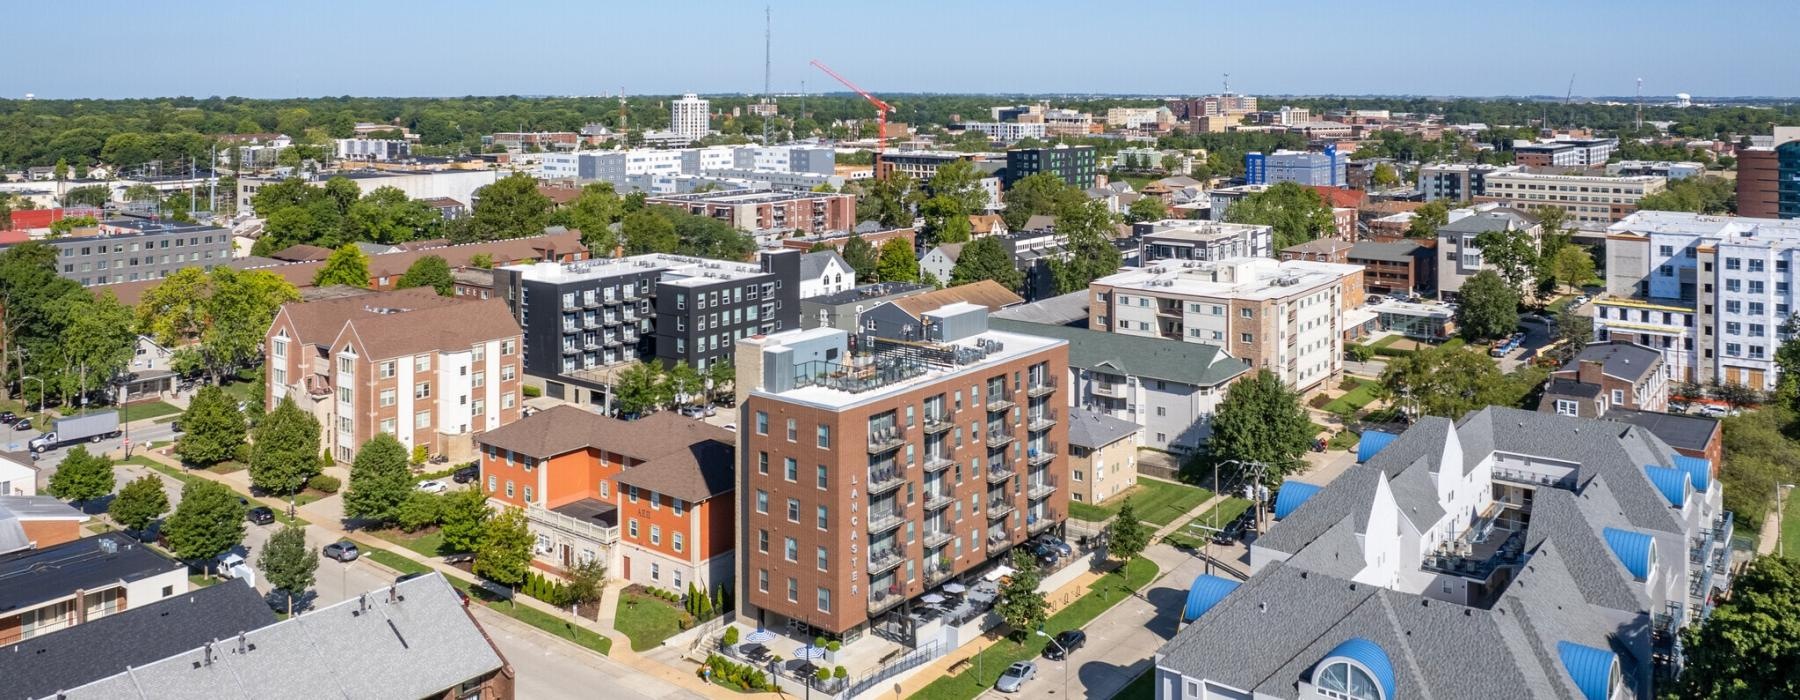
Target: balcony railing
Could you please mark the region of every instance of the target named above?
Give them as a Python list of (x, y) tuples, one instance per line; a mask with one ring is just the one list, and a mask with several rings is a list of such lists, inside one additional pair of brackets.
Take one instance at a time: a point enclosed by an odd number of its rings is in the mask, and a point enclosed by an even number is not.
[(534, 522), (603, 544), (617, 544), (620, 529), (615, 525), (609, 527), (600, 525), (550, 510), (538, 505), (528, 505), (526, 513), (528, 520)]
[(870, 554), (869, 559), (869, 571), (871, 575), (882, 573), (898, 566), (904, 559), (898, 549), (890, 547)]
[(1055, 510), (1044, 510), (1041, 515), (1035, 514), (1029, 514), (1027, 518), (1028, 530), (1033, 533), (1046, 529), (1063, 520), (1062, 514)]
[(1028, 423), (1028, 430), (1035, 432), (1039, 432), (1047, 430), (1054, 426), (1058, 419), (1058, 412), (1052, 408), (1049, 408), (1034, 412), (1029, 416)]
[(1014, 441), (1015, 437), (1011, 432), (1003, 429), (990, 429), (987, 434), (987, 442), (990, 449), (1003, 447), (1008, 444)]
[(991, 534), (987, 539), (987, 545), (990, 555), (998, 550), (1010, 547), (1011, 543), (1010, 537), (1002, 534)]
[(938, 490), (940, 491), (927, 490), (925, 494), (924, 507), (927, 510), (936, 510), (948, 506), (955, 499), (946, 491)]
[(869, 614), (877, 613), (892, 607), (900, 602), (903, 598), (899, 594), (899, 585), (890, 585), (885, 587), (879, 587), (871, 586), (868, 605)]
[(988, 505), (987, 516), (990, 520), (1003, 518), (1016, 510), (1016, 508), (1008, 499), (990, 500)]
[(923, 419), (923, 431), (927, 434), (935, 434), (944, 432), (953, 427), (953, 423), (945, 416), (927, 413)]
[(1007, 410), (1012, 408), (1017, 405), (1012, 399), (1011, 391), (1003, 391), (997, 392), (989, 392), (986, 406), (986, 410), (990, 412), (997, 412)]
[(947, 543), (954, 538), (954, 534), (948, 529), (938, 529), (936, 530), (928, 530), (924, 537), (924, 544), (925, 548), (929, 549), (937, 547)]
[(1035, 398), (1041, 397), (1054, 392), (1057, 387), (1057, 381), (1055, 377), (1037, 377), (1030, 380), (1027, 389), (1028, 396)]
[(878, 454), (896, 449), (906, 442), (905, 430), (898, 425), (871, 429), (868, 446), (870, 454)]
[(1057, 480), (1055, 476), (1046, 475), (1028, 481), (1028, 498), (1035, 500), (1044, 498), (1052, 494), (1057, 489)]
[(889, 467), (875, 470), (869, 472), (868, 492), (873, 495), (889, 492), (897, 488), (906, 481), (899, 467)]
[(935, 472), (946, 468), (954, 464), (954, 460), (944, 454), (927, 454), (924, 460), (923, 469), (928, 473)]
[(1124, 382), (1112, 383), (1095, 381), (1090, 384), (1090, 389), (1095, 395), (1113, 398), (1126, 398), (1129, 391), (1129, 386)]
[(1032, 447), (1028, 448), (1028, 460), (1029, 464), (1036, 466), (1048, 463), (1054, 459), (1058, 453), (1058, 445), (1053, 442), (1047, 442), (1038, 447)]
[(1014, 476), (1015, 472), (1008, 466), (990, 466), (987, 473), (987, 479), (989, 483), (1000, 483)]
[(934, 585), (954, 575), (954, 570), (951, 566), (933, 565), (926, 568), (924, 576), (927, 585)]
[(889, 509), (884, 511), (870, 510), (868, 517), (868, 527), (871, 534), (878, 533), (893, 529), (906, 520), (898, 509)]

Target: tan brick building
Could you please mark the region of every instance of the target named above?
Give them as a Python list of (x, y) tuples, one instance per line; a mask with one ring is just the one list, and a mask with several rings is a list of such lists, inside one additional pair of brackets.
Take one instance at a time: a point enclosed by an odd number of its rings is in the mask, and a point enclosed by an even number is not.
[(392, 433), (409, 449), (423, 444), (431, 454), (463, 461), (474, 457), (472, 437), (520, 418), (521, 331), (501, 300), (472, 301), (438, 296), (429, 287), (283, 305), (265, 336), (267, 406), (272, 408), (287, 396), (320, 420), (322, 445), (340, 462), (351, 461), (359, 447), (378, 432)]

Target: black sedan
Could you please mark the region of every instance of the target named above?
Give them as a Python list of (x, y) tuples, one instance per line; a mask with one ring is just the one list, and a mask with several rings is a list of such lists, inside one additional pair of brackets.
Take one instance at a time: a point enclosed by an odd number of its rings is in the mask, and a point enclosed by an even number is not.
[(1061, 660), (1066, 656), (1071, 655), (1085, 644), (1087, 636), (1083, 630), (1066, 630), (1053, 638), (1053, 643), (1045, 647), (1045, 657), (1052, 660)]

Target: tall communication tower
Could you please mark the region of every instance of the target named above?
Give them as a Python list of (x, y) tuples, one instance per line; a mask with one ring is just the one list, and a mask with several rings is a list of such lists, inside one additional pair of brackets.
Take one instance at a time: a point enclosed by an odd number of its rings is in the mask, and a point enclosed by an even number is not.
[(772, 111), (769, 107), (773, 104), (771, 93), (771, 30), (770, 7), (765, 4), (765, 69), (763, 99), (765, 106), (762, 116), (762, 124), (763, 128), (762, 143), (765, 147), (771, 145), (770, 134)]
[(1643, 80), (1641, 77), (1636, 79), (1636, 114), (1634, 124), (1635, 128), (1641, 130), (1643, 121), (1642, 116), (1643, 99), (1642, 98), (1642, 88)]

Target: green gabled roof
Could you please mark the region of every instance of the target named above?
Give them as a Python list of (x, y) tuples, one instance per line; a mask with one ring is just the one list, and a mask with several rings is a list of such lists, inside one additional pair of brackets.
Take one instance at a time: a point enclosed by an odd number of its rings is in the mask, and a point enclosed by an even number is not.
[(1230, 356), (1217, 346), (1166, 339), (1141, 337), (1067, 326), (1042, 324), (990, 317), (988, 325), (995, 330), (1069, 340), (1069, 362), (1074, 367), (1183, 383), (1198, 386), (1219, 386), (1248, 371), (1250, 367), (1241, 360)]

